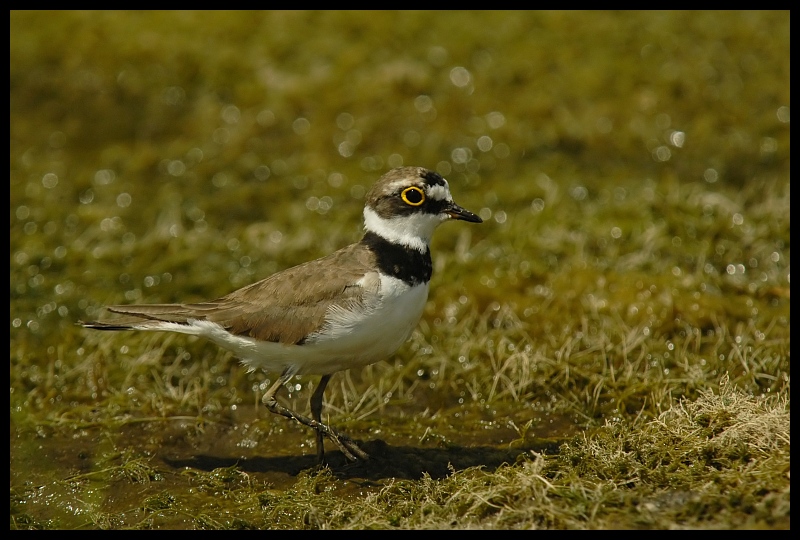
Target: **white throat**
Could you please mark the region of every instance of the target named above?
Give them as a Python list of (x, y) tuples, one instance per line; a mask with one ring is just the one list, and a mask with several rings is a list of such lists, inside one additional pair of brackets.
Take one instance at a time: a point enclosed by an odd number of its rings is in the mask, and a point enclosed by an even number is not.
[(433, 233), (437, 226), (449, 217), (445, 214), (417, 213), (385, 219), (381, 217), (369, 207), (364, 207), (364, 214), (365, 229), (378, 235), (390, 242), (403, 245), (417, 250), (423, 253), (428, 249)]

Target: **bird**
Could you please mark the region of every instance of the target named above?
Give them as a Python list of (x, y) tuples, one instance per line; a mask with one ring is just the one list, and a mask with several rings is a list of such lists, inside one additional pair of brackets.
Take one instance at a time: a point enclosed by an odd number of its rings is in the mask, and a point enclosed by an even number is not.
[[(111, 331), (166, 331), (200, 336), (233, 353), (251, 371), (258, 370), (280, 374), (261, 399), (270, 412), (292, 419), (316, 431), (316, 460), (322, 465), (324, 458), (324, 437), (329, 438), (351, 462), (370, 458), (355, 441), (322, 421), (323, 393), (333, 374), (340, 371), (361, 367), (389, 358), (410, 336), (421, 318), (428, 295), (432, 269), (430, 245), (434, 230), (445, 221), (456, 220), (481, 224), (482, 218), (454, 203), (447, 180), (438, 173), (422, 167), (402, 167), (389, 170), (376, 181), (367, 194), (363, 211), (364, 233), (361, 240), (323, 257), (278, 272), (215, 300), (195, 303), (175, 304), (116, 305), (106, 307), (116, 318), (76, 323), (88, 329)], [(310, 401), (311, 419), (278, 403), (275, 395), (294, 375), (321, 375)]]

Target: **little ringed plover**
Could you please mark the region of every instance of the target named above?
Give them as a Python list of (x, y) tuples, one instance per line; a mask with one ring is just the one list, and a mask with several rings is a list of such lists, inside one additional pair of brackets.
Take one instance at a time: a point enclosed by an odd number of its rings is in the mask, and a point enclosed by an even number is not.
[[(349, 460), (369, 458), (356, 443), (321, 421), (323, 392), (334, 372), (360, 367), (386, 359), (406, 341), (419, 321), (428, 295), (432, 266), (429, 244), (437, 225), (452, 219), (481, 223), (481, 218), (457, 205), (452, 198), (447, 181), (438, 173), (419, 167), (404, 167), (391, 170), (378, 179), (367, 195), (364, 216), (365, 233), (361, 241), (343, 248), (327, 256), (287, 269), (212, 301), (186, 304), (119, 305), (106, 308), (122, 317), (105, 321), (78, 322), (84, 327), (101, 330), (169, 331), (202, 336), (235, 354), (250, 369), (281, 373), (261, 400), (271, 412), (293, 419), (315, 430), (318, 461), (322, 461), (324, 454), (323, 436), (330, 438)], [(323, 376), (310, 399), (311, 419), (278, 404), (275, 394), (292, 376), (301, 374), (315, 374)]]

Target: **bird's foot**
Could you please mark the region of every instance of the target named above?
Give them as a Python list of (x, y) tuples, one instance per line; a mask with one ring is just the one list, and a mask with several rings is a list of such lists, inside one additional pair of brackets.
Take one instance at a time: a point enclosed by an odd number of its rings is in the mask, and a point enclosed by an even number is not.
[(292, 419), (306, 426), (311, 428), (329, 438), (342, 452), (348, 460), (352, 461), (365, 460), (369, 460), (369, 455), (365, 452), (349, 437), (340, 433), (329, 425), (323, 423), (299, 414), (281, 405), (274, 398), (263, 401), (265, 406), (273, 413)]

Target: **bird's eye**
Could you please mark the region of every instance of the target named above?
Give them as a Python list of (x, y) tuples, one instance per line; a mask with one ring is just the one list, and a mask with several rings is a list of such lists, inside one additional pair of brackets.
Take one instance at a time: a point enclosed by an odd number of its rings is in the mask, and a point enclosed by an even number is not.
[(401, 197), (404, 202), (412, 206), (419, 206), (424, 203), (425, 199), (425, 195), (423, 191), (419, 187), (413, 186), (405, 189), (401, 192)]

